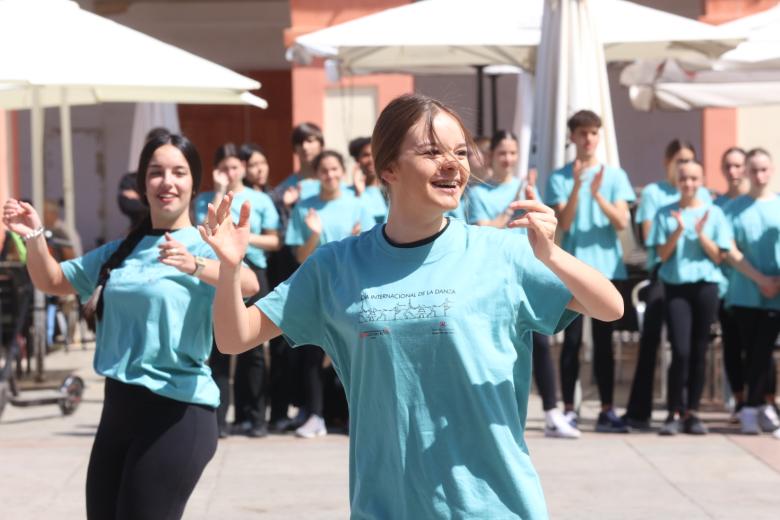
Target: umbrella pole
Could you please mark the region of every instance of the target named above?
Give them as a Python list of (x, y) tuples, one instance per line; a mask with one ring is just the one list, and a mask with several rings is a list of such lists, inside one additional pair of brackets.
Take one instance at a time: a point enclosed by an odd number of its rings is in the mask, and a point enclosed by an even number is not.
[(61, 91), (60, 118), (63, 186), (64, 214), (64, 219), (68, 230), (72, 233), (76, 230), (75, 215), (74, 184), (74, 170), (72, 148), (72, 132), (70, 108), (67, 97), (67, 89), (62, 86)]
[[(32, 92), (31, 121), (31, 154), (32, 176), (32, 193), (33, 205), (37, 211), (42, 212), (44, 204), (44, 189), (43, 166), (44, 142), (44, 110), (41, 105), (39, 87), (33, 87)], [(33, 304), (33, 345), (36, 362), (36, 379), (41, 382), (44, 378), (45, 330), (45, 299), (43, 293), (36, 289), (34, 293)]]
[(483, 86), (484, 66), (481, 65), (475, 66), (477, 74), (477, 82), (476, 86), (477, 96), (477, 111), (476, 132), (477, 136), (482, 136), (484, 131), (483, 117), (484, 113), (483, 94)]
[(498, 131), (498, 122), (497, 99), (497, 74), (493, 74), (489, 76), (490, 81), (491, 97), (491, 108), (492, 130), (492, 136)]

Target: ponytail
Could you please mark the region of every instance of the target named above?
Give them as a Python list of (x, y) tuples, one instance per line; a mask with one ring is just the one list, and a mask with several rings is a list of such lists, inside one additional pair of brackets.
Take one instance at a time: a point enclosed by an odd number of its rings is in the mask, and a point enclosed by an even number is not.
[(92, 294), (83, 309), (83, 315), (88, 325), (92, 331), (96, 331), (96, 322), (102, 318), (104, 302), (103, 291), (113, 269), (119, 267), (132, 252), (145, 235), (151, 231), (152, 227), (150, 215), (147, 213), (135, 228), (134, 227), (121, 243), (115, 252), (101, 266), (96, 286)]

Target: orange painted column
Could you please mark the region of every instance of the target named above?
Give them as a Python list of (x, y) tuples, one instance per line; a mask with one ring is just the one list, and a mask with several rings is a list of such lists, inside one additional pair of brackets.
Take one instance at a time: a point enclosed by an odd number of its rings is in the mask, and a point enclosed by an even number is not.
[[(719, 192), (725, 191), (726, 183), (720, 171), (720, 157), (725, 150), (732, 146), (738, 146), (738, 113), (736, 109), (728, 108), (711, 108), (702, 110), (702, 162), (705, 173), (705, 183), (707, 187)], [(700, 21), (716, 25), (771, 8), (778, 4), (778, 0), (704, 0), (704, 16), (700, 17)]]

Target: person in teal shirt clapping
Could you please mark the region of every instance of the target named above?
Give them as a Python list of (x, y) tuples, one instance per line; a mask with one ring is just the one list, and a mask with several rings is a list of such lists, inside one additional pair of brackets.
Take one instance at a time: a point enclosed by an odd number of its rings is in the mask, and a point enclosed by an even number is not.
[[(150, 211), (123, 240), (112, 241), (80, 257), (57, 264), (47, 248), (40, 217), (31, 205), (11, 199), (4, 204), (4, 225), (25, 238), (28, 250), (27, 268), (35, 285), (44, 292), (58, 295), (79, 294), (88, 317), (97, 320), (94, 370), (106, 377), (104, 405), (90, 457), (86, 482), (87, 518), (179, 518), (203, 470), (216, 451), (217, 436), (215, 412), (220, 397), (207, 363), (212, 344), (211, 305), (219, 269), (212, 250), (202, 241), (190, 219), (190, 203), (201, 181), (201, 161), (195, 148), (186, 137), (164, 133), (151, 138), (141, 152), (137, 177), (137, 190)], [(238, 265), (234, 272), (239, 298), (259, 290), (253, 273)]]
[[(260, 289), (253, 298), (258, 299), (270, 291), (267, 274), (267, 253), (277, 251), (280, 246), (279, 230), (280, 219), (276, 208), (269, 194), (246, 187), (244, 183), (248, 166), (247, 161), (234, 143), (225, 143), (217, 148), (213, 162), (214, 169), (212, 173), (214, 190), (198, 195), (194, 203), (195, 222), (202, 223), (206, 217), (209, 203), (218, 206), (228, 191), (232, 193), (233, 199), (231, 213), (234, 220), (238, 220), (241, 206), (247, 200), (250, 205), (250, 241), (244, 261), (252, 270), (257, 278)], [(233, 381), (234, 414), (235, 420), (232, 428), (228, 428), (226, 419), (231, 397), (230, 385), (231, 357), (220, 354), (217, 349), (213, 349), (209, 363), (212, 369), (214, 378), (220, 390), (220, 405), (217, 412), (220, 438), (225, 438), (231, 433), (242, 433), (254, 438), (264, 437), (267, 433), (265, 407), (266, 369), (263, 347), (259, 344), (256, 348), (237, 356)]]
[(697, 415), (704, 385), (706, 353), (709, 345), (710, 327), (716, 318), (718, 303), (718, 286), (723, 276), (719, 266), (723, 253), (730, 249), (732, 241), (731, 231), (725, 216), (719, 207), (703, 202), (697, 198), (697, 192), (703, 182), (703, 169), (697, 162), (687, 162), (679, 167), (677, 186), (680, 192), (680, 200), (660, 209), (656, 215), (646, 245), (656, 250), (661, 263), (658, 274), (663, 283), (666, 297), (666, 320), (672, 352), (672, 362), (669, 368), (668, 387), (668, 416), (659, 433), (663, 435), (674, 435), (683, 431), (690, 434), (702, 435), (707, 433), (707, 428)]
[(527, 212), (509, 226), (528, 228), (528, 236), (487, 227), (471, 226), (443, 215), (457, 206), (469, 178), (468, 151), (474, 144), (457, 113), (427, 96), (412, 94), (393, 99), (379, 116), (372, 137), (375, 166), (390, 197), (388, 221), (356, 236), (323, 245), (310, 255), (294, 276), (250, 309), (244, 307), (234, 278), (246, 245), (246, 222), (238, 225), (210, 210), (208, 225), (200, 231), (221, 259), (220, 283), (214, 304), (218, 348), (235, 353), (283, 332), (294, 345), (319, 344), (329, 353), (347, 392), (350, 409), (350, 501), (352, 518), (503, 518), (544, 519), (548, 516), (539, 480), (530, 461), (524, 435), (531, 369), (530, 333), (552, 334), (575, 317), (569, 311), (583, 312), (605, 321), (618, 319), (624, 311), (620, 294), (604, 276), (554, 244), (557, 223), (553, 210), (536, 201), (516, 201), (511, 209)]
[(746, 353), (747, 377), (747, 393), (745, 405), (739, 415), (742, 432), (748, 434), (758, 434), (760, 429), (771, 432), (780, 439), (780, 423), (774, 408), (774, 389), (769, 386), (772, 363), (772, 354), (780, 328), (780, 197), (771, 189), (770, 182), (774, 169), (771, 157), (766, 150), (758, 148), (748, 152), (746, 161), (750, 187), (748, 194), (736, 198), (725, 206), (725, 211), (732, 224), (735, 243), (728, 260), (736, 268), (731, 270), (728, 290), (725, 301), (726, 307), (733, 310), (739, 331), (741, 349)]
[[(583, 110), (574, 114), (568, 121), (570, 137), (576, 148), (576, 159), (550, 175), (545, 192), (545, 202), (556, 210), (563, 231), (562, 248), (594, 268), (613, 281), (621, 281), (627, 278), (622, 249), (617, 233), (629, 225), (628, 203), (636, 197), (625, 170), (600, 163), (596, 155), (602, 123), (599, 115), (587, 110)], [(628, 428), (614, 411), (614, 358), (612, 340), (613, 324), (596, 320), (591, 320), (594, 357), (594, 371), (601, 401), (601, 409), (596, 424), (596, 431), (607, 433), (627, 433)], [(577, 415), (574, 409), (574, 392), (579, 373), (579, 356), (582, 340), (583, 321), (579, 317), (565, 332), (560, 361), (560, 375), (563, 399), (566, 413), (572, 423), (576, 425)]]

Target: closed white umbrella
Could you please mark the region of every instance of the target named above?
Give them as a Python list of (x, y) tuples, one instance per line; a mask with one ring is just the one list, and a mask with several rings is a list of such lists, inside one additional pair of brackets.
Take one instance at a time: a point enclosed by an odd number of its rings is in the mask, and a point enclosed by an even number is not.
[(541, 42), (539, 48), (535, 89), (537, 96), (535, 103), (533, 139), (536, 153), (533, 159), (541, 176), (546, 176), (574, 158), (574, 149), (567, 146), (567, 120), (576, 111), (584, 109), (595, 111), (603, 120), (602, 135), (597, 152), (600, 162), (619, 167), (617, 145), (603, 45), (600, 37), (601, 27), (591, 7), (600, 3), (589, 0), (546, 0)]

